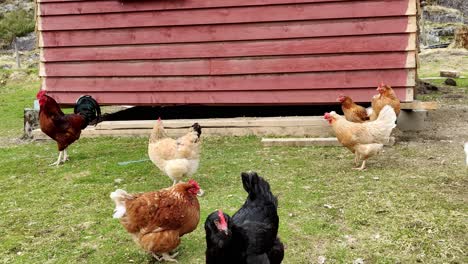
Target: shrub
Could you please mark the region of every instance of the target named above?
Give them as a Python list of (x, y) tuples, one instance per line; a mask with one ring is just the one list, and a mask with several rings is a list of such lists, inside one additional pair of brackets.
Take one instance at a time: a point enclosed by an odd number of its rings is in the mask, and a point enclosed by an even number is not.
[(28, 12), (24, 10), (17, 10), (4, 14), (0, 14), (0, 48), (5, 48), (11, 44), (15, 37), (23, 36), (35, 30), (35, 25), (34, 16), (33, 12)]

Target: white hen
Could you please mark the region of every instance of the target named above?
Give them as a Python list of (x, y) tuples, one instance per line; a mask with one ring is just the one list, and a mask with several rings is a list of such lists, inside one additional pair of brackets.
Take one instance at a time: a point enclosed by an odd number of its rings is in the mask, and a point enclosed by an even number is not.
[(149, 138), (148, 151), (149, 158), (159, 169), (173, 180), (173, 185), (181, 181), (185, 177), (190, 177), (197, 171), (199, 164), (200, 152), (201, 144), (200, 140), (201, 130), (201, 126), (197, 123), (193, 124), (187, 134), (177, 139), (175, 139), (168, 137), (165, 131), (161, 120), (159, 119), (153, 129)]

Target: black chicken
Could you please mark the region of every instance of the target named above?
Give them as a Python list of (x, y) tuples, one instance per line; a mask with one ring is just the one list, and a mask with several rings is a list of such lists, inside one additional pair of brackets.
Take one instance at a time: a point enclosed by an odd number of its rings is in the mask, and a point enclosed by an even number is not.
[(248, 194), (247, 200), (241, 208), (231, 217), (219, 210), (209, 215), (205, 222), (206, 240), (207, 245), (206, 256), (206, 263), (210, 264), (214, 263), (265, 264), (272, 264), (281, 263), (284, 256), (284, 249), (283, 245), (277, 236), (279, 224), (279, 218), (277, 212), (277, 199), (271, 192), (270, 187), (267, 181), (260, 177), (255, 172), (241, 173), (243, 185)]

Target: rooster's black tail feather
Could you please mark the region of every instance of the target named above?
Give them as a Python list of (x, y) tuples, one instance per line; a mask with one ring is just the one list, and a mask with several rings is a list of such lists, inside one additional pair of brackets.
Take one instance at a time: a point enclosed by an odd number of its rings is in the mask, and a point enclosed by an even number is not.
[(87, 124), (86, 125), (95, 121), (95, 123), (99, 123), (101, 119), (101, 111), (100, 106), (94, 98), (88, 95), (82, 95), (76, 102), (74, 109), (74, 113), (82, 115), (85, 119)]

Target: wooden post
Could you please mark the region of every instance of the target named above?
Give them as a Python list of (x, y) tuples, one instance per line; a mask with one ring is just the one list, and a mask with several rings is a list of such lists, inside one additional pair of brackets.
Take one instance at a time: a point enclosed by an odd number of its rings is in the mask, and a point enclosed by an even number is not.
[(21, 68), (20, 57), (20, 56), (17, 44), (17, 39), (15, 36), (14, 45), (15, 49), (16, 59), (17, 68), (19, 69)]
[(33, 138), (33, 130), (39, 128), (39, 111), (33, 109), (27, 108), (25, 109), (24, 110), (24, 134), (22, 138), (25, 139), (29, 139)]
[(428, 42), (427, 44), (427, 39), (425, 26), (424, 11), (426, 5), (426, 1), (424, 0), (423, 0), (420, 2), (421, 10), (420, 24), (421, 30), (421, 36), (422, 42), (427, 48)]

